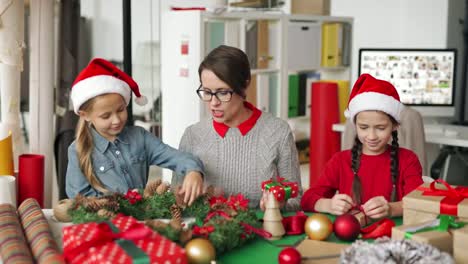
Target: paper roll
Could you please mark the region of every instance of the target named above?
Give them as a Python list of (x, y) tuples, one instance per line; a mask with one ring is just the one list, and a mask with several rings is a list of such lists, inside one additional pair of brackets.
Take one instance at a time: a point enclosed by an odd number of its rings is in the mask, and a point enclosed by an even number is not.
[(8, 132), (6, 138), (5, 135), (6, 131), (0, 131), (0, 136), (4, 136), (0, 140), (0, 175), (14, 175), (13, 150), (12, 147), (12, 137), (11, 132)]
[(31, 253), (26, 240), (23, 234), (22, 227), (16, 213), (15, 209), (12, 205), (8, 204), (0, 204), (0, 224), (1, 228), (0, 243), (0, 259), (4, 264), (23, 263), (34, 263)]
[(31, 249), (32, 254), (37, 263), (55, 263), (53, 264), (65, 263), (63, 258), (54, 239), (49, 225), (38, 203), (35, 199), (29, 198), (24, 201), (18, 208), (18, 214), (25, 233), (25, 236)]
[(316, 183), (325, 165), (334, 153), (340, 150), (340, 135), (332, 130), (332, 125), (339, 122), (338, 91), (338, 86), (336, 83), (326, 82), (314, 82), (312, 86), (311, 122), (310, 151), (310, 186)]
[(28, 154), (24, 154), (19, 156), (19, 160), (18, 183), (18, 205), (28, 198), (34, 198), (43, 208), (44, 194), (44, 155)]
[(333, 82), (337, 83), (338, 87), (339, 110), (340, 123), (344, 123), (346, 122), (346, 118), (344, 115), (344, 111), (346, 110), (349, 98), (350, 91), (349, 90), (350, 84), (349, 86), (349, 81), (345, 80), (322, 80), (320, 81), (329, 82)]
[(0, 204), (5, 204), (5, 203), (13, 205), (16, 209), (17, 204), (16, 201), (17, 196), (16, 195), (16, 178), (10, 175), (0, 175)]

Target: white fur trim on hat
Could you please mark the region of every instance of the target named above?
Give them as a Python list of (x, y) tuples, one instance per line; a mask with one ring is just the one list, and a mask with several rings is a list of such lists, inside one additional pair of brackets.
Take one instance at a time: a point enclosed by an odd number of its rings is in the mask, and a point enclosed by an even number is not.
[(90, 77), (80, 81), (73, 86), (71, 90), (71, 98), (73, 103), (74, 111), (77, 115), (81, 105), (90, 99), (103, 94), (112, 93), (117, 93), (122, 95), (127, 105), (129, 103), (131, 96), (131, 91), (129, 85), (125, 82), (119, 79), (109, 75), (98, 75), (96, 76)]
[(390, 115), (398, 122), (400, 122), (400, 114), (404, 107), (402, 103), (391, 96), (376, 92), (364, 92), (355, 96), (350, 102), (344, 114), (349, 119), (354, 123), (354, 119), (357, 114), (362, 111), (371, 110), (376, 110), (384, 112)]

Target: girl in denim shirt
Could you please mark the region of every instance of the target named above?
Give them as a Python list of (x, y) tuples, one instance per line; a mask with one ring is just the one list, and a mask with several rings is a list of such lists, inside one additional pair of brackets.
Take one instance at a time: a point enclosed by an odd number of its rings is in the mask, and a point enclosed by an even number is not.
[(126, 107), (130, 100), (132, 90), (135, 95), (137, 104), (145, 104), (146, 98), (141, 96), (137, 84), (132, 78), (104, 59), (96, 58), (78, 75), (72, 87), (71, 96), (75, 113), (80, 116), (77, 128), (75, 141), (69, 146), (68, 153), (69, 159), (66, 178), (66, 193), (72, 199), (78, 194), (89, 196), (99, 196), (109, 192), (116, 192), (125, 193), (129, 189), (146, 187), (149, 165), (156, 165), (173, 170), (179, 175), (185, 175), (180, 192), (184, 195), (184, 200), (190, 204), (201, 194), (203, 183), (203, 165), (199, 159), (188, 153), (179, 151), (165, 144), (142, 128), (134, 126), (126, 127), (127, 115)]

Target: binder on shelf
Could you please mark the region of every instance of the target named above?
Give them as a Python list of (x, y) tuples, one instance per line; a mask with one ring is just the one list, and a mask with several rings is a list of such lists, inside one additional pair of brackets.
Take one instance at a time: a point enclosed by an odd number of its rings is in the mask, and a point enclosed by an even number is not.
[(299, 100), (299, 75), (297, 74), (290, 74), (288, 78), (288, 118), (297, 117), (299, 112), (298, 106)]
[(343, 23), (326, 23), (322, 25), (322, 56), (321, 67), (336, 67), (342, 65), (342, 47)]
[(266, 20), (258, 20), (257, 23), (257, 64), (256, 68), (259, 69), (263, 69), (268, 68), (269, 64), (270, 55), (269, 54), (269, 28), (268, 21)]
[(310, 116), (311, 111), (312, 91), (312, 83), (320, 80), (320, 72), (310, 72), (307, 74), (306, 89), (306, 116)]
[(278, 104), (280, 103), (279, 100), (278, 78), (278, 74), (270, 74), (269, 77), (269, 108), (270, 112), (274, 115), (279, 116), (279, 109)]
[(258, 28), (257, 21), (249, 21), (246, 25), (246, 41), (245, 46), (246, 50), (245, 51), (248, 57), (251, 69), (256, 69), (257, 67), (257, 44)]
[(351, 31), (352, 29), (350, 24), (348, 23), (343, 23), (342, 40), (342, 65), (345, 66), (349, 66), (351, 63), (351, 35)]
[(300, 73), (299, 76), (299, 83), (298, 110), (298, 115), (301, 116), (305, 116), (306, 114), (306, 110), (307, 106), (306, 102), (307, 88), (307, 73)]
[(269, 106), (269, 74), (258, 74), (257, 77), (257, 84), (256, 82), (257, 90), (257, 108), (265, 112), (269, 112), (270, 111)]
[(257, 76), (252, 74), (250, 83), (246, 91), (246, 100), (256, 107), (257, 107)]

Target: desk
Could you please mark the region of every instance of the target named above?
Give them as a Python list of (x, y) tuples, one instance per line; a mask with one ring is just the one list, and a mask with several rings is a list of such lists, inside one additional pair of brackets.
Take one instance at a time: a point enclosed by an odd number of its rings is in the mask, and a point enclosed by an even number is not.
[[(468, 127), (464, 126), (449, 125), (443, 124), (424, 124), (425, 135), (426, 143), (444, 145), (462, 147), (468, 147)], [(338, 132), (344, 132), (345, 124), (333, 124), (332, 130)]]
[[(254, 239), (245, 245), (225, 253), (217, 258), (217, 263), (227, 264), (232, 263), (277, 263), (280, 251), (287, 245), (292, 246), (301, 241), (305, 238), (305, 234), (302, 235), (286, 236), (279, 240), (275, 241), (269, 241), (259, 238)], [(49, 223), (54, 238), (60, 247), (62, 247), (62, 237), (61, 230), (64, 226), (71, 225), (71, 223), (62, 223), (55, 221), (52, 217), (53, 213), (51, 209), (44, 209), (43, 211)], [(334, 234), (328, 238), (327, 241), (341, 243), (345, 243), (349, 244), (349, 242), (339, 241)], [(394, 219), (397, 225), (402, 225), (402, 218), (400, 217)], [(329, 215), (330, 220), (334, 220), (335, 216)], [(263, 214), (259, 212), (259, 217)], [(293, 213), (289, 213), (291, 216)]]

